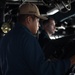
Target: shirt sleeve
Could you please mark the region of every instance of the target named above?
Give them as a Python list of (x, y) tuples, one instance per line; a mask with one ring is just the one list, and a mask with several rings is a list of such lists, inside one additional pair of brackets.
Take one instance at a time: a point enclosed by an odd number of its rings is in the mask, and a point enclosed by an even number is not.
[(68, 60), (61, 60), (49, 61), (45, 60), (45, 57), (43, 51), (40, 46), (38, 42), (35, 37), (29, 37), (27, 41), (25, 39), (24, 42), (24, 48), (23, 46), (24, 50), (24, 56), (26, 61), (30, 68), (34, 73), (36, 75), (64, 75), (68, 70), (70, 66), (70, 61)]

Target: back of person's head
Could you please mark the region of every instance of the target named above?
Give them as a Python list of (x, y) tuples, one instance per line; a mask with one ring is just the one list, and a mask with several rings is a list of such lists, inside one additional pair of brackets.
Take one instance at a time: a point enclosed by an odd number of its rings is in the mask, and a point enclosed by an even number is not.
[(38, 7), (33, 3), (22, 3), (19, 7), (19, 11), (18, 15), (19, 13), (18, 17), (19, 15), (19, 20), (23, 21), (23, 20), (29, 16), (29, 15), (32, 16), (32, 15), (37, 17), (37, 18), (46, 20), (47, 18), (40, 15), (40, 12)]

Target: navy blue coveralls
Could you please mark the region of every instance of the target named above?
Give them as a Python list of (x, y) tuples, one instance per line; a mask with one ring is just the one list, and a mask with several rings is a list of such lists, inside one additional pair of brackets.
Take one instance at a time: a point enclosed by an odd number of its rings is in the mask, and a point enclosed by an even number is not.
[(64, 75), (66, 73), (70, 66), (70, 61), (68, 60), (64, 60), (60, 61), (60, 60), (53, 61), (49, 61), (45, 60), (45, 56), (44, 55), (43, 50), (41, 50), (41, 48), (38, 42), (38, 41), (34, 35), (32, 35), (32, 33), (24, 26), (18, 23), (17, 23), (14, 28), (3, 37), (0, 44), (0, 64), (1, 70), (3, 75)]

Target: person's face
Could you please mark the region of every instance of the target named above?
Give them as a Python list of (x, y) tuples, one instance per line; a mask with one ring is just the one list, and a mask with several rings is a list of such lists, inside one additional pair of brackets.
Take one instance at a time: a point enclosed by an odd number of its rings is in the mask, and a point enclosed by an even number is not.
[(50, 34), (54, 34), (55, 32), (55, 21), (54, 20), (50, 20), (49, 23), (48, 27), (48, 31)]
[(36, 16), (34, 20), (32, 18), (31, 21), (31, 32), (34, 34), (36, 34), (39, 29), (40, 23), (39, 25), (39, 20)]

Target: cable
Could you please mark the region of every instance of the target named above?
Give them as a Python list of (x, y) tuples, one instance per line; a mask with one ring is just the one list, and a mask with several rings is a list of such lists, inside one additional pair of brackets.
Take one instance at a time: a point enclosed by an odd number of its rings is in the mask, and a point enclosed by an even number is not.
[(51, 6), (50, 3), (53, 3), (51, 2), (50, 1), (48, 5), (44, 0), (42, 0), (43, 4), (45, 4), (45, 6), (50, 7)]

